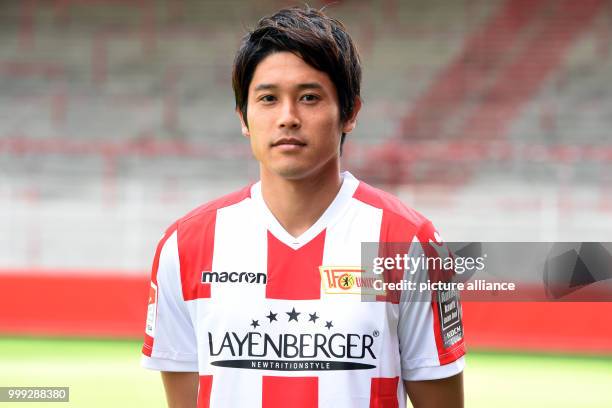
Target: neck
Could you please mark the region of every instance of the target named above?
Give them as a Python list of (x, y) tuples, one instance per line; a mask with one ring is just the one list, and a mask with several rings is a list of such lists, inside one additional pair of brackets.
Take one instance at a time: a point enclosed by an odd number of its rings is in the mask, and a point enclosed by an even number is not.
[(297, 237), (310, 228), (322, 215), (337, 195), (342, 183), (339, 170), (339, 162), (312, 175), (299, 179), (286, 179), (261, 167), (261, 182), (262, 196), (267, 206), (278, 221), (290, 235)]

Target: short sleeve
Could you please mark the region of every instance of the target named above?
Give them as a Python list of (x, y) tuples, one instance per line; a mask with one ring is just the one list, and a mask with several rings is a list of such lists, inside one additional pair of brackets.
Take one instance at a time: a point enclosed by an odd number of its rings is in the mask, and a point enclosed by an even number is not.
[(154, 259), (151, 278), (145, 332), (145, 339), (142, 351), (141, 364), (145, 368), (161, 371), (171, 371), (198, 372), (197, 345), (195, 333), (188, 307), (182, 296), (180, 272), (180, 263), (178, 253), (176, 228), (170, 228), (159, 243)]
[[(461, 372), (465, 365), (464, 357), (465, 349), (463, 334), (462, 311), (458, 291), (428, 291), (422, 292), (418, 290), (402, 291), (399, 308), (398, 332), (401, 360), (402, 378), (409, 381), (430, 380), (450, 377)], [(409, 252), (409, 259), (421, 260), (418, 267), (406, 272), (405, 279), (413, 281), (418, 285), (422, 282), (433, 281), (440, 278), (440, 272), (425, 260), (429, 257), (437, 257), (444, 258), (450, 255), (446, 245), (442, 243), (432, 224), (428, 222), (419, 232), (412, 242)]]

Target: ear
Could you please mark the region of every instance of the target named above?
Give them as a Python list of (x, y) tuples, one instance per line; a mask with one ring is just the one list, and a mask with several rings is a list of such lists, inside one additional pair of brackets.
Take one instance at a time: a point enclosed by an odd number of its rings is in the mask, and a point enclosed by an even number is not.
[(243, 135), (244, 136), (248, 138), (250, 137), (250, 133), (248, 127), (248, 126), (245, 121), (241, 111), (238, 107), (235, 111), (239, 118), (241, 125), (241, 131)]
[(342, 132), (345, 133), (350, 133), (355, 127), (357, 123), (357, 116), (361, 108), (362, 104), (360, 97), (356, 97), (354, 102), (354, 106), (352, 114), (345, 122), (342, 127)]

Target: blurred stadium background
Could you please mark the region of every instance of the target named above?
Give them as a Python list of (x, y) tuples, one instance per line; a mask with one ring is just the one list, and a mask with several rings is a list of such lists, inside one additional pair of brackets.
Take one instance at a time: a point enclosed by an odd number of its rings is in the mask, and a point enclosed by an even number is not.
[[(0, 12), (0, 336), (0, 385), (25, 385), (58, 380), (56, 368), (64, 364), (80, 406), (106, 406), (116, 397), (120, 406), (163, 405), (160, 381), (136, 367), (145, 313), (148, 274), (155, 246), (164, 228), (181, 215), (205, 201), (257, 179), (258, 171), (234, 114), (230, 78), (233, 55), (243, 34), (262, 16), (294, 2), (281, 1), (109, 0), (2, 0)], [(393, 192), (433, 220), (447, 241), (610, 241), (612, 229), (612, 0), (356, 0), (333, 2), (326, 10), (346, 23), (362, 54), (364, 107), (356, 131), (348, 137), (343, 166), (365, 181)], [(608, 303), (468, 303), (464, 305), (466, 336), (475, 363), (467, 368), (467, 406), (489, 406), (503, 394), (514, 394), (506, 406), (612, 406), (606, 383), (612, 382), (612, 305)], [(130, 394), (102, 393), (95, 384), (106, 383), (129, 388)], [(81, 373), (94, 373), (91, 384), (83, 386)], [(581, 389), (582, 400), (567, 398)], [(313, 1), (308, 4), (318, 8), (327, 2)]]

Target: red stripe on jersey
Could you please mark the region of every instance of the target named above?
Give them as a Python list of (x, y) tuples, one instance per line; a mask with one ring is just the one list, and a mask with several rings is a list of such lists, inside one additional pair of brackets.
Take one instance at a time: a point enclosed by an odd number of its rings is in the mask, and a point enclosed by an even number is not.
[(283, 243), (268, 231), (267, 238), (268, 247), (267, 272), (266, 298), (294, 300), (320, 299), (321, 279), (319, 268), (322, 264), (325, 240), (325, 229), (319, 235), (303, 246), (295, 250)]
[(211, 294), (210, 283), (202, 283), (201, 274), (205, 271), (211, 271), (212, 265), (214, 246), (214, 236), (216, 221), (216, 210), (202, 214), (195, 219), (193, 218), (184, 224), (179, 225), (178, 236), (177, 234), (180, 265), (180, 270), (183, 298), (185, 301), (203, 298), (209, 298)]
[(370, 404), (369, 408), (398, 408), (399, 405), (397, 393), (398, 389), (399, 377), (395, 377), (391, 378), (371, 378)]
[[(463, 337), (449, 348), (444, 348), (443, 335), (441, 331), (440, 312), (440, 308), (437, 291), (432, 291), (431, 309), (433, 316), (433, 324), (434, 336), (439, 360), (441, 365), (452, 363), (465, 354), (465, 345)], [(427, 222), (418, 233), (418, 239), (422, 244), (425, 255), (429, 258), (434, 258), (442, 256), (436, 247), (442, 248), (445, 244), (438, 241), (435, 228), (431, 222)], [(433, 282), (450, 280), (452, 272), (438, 268), (439, 264), (434, 262), (433, 269), (429, 270), (429, 279)]]
[[(411, 244), (413, 238), (417, 231), (417, 226), (426, 221), (424, 217), (417, 212), (407, 207), (403, 204), (395, 197), (385, 192), (372, 187), (364, 183), (360, 182), (358, 187), (353, 196), (356, 199), (383, 211), (379, 239), (379, 257), (390, 258), (407, 253)], [(398, 269), (387, 269), (383, 274), (385, 282), (392, 282), (396, 283), (403, 279), (404, 270)], [(377, 300), (391, 302), (396, 304), (400, 301), (401, 291), (397, 290), (393, 291), (388, 290), (386, 295), (377, 296)], [(397, 243), (400, 245), (383, 245), (386, 243)]]
[(199, 378), (199, 386), (198, 393), (197, 408), (210, 408), (210, 401), (212, 385), (213, 377), (212, 375), (200, 375)]
[[(157, 288), (157, 276), (159, 264), (159, 260), (162, 248), (170, 236), (176, 231), (177, 223), (173, 223), (165, 232), (162, 238), (159, 242), (157, 246), (153, 262), (151, 274), (151, 281)], [(152, 350), (154, 341), (154, 338), (145, 333), (144, 338), (144, 342), (142, 352), (145, 356), (151, 357)], [(152, 296), (156, 297), (156, 292), (151, 284), (149, 295), (148, 305), (154, 303), (156, 299), (151, 299), (151, 295)], [(157, 316), (157, 312), (155, 315)]]
[(217, 210), (240, 202), (250, 196), (250, 185), (237, 192), (227, 195), (202, 206), (188, 214), (179, 221), (177, 236), (183, 297), (185, 301), (203, 298), (209, 298), (211, 294), (210, 284), (202, 282), (202, 273), (211, 271), (213, 262), (216, 218)]
[[(379, 238), (379, 247), (378, 256), (385, 258), (393, 258), (397, 255), (401, 256), (409, 252), (412, 239), (416, 231), (414, 224), (393, 212), (383, 210), (380, 235)], [(398, 283), (404, 278), (404, 270), (400, 268), (386, 269), (383, 274), (385, 282), (389, 282)], [(401, 290), (387, 290), (387, 295), (377, 296), (377, 300), (390, 302), (398, 304), (401, 296)]]
[(318, 377), (285, 377), (263, 376), (262, 387), (262, 408), (284, 408), (288, 407), (295, 408), (314, 408), (318, 407)]

